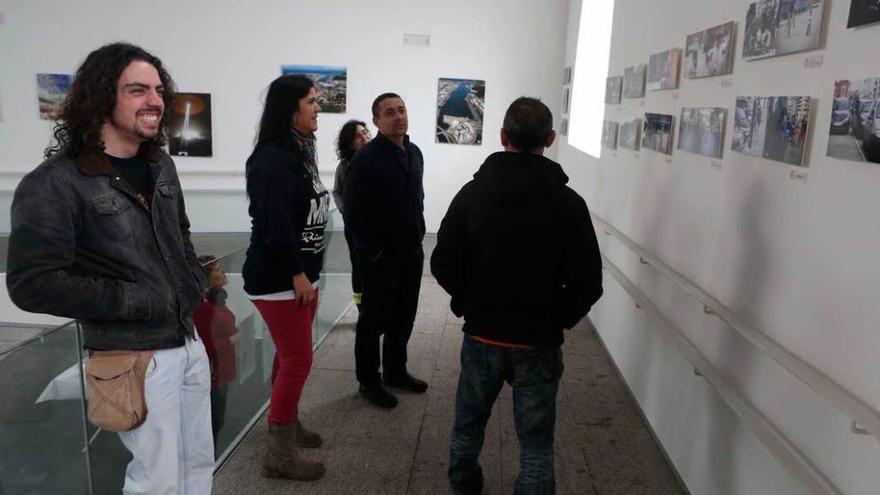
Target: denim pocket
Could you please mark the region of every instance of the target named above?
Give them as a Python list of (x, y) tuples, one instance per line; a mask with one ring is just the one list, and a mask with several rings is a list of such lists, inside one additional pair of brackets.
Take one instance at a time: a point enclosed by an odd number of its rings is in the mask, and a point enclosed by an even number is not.
[(91, 204), (98, 216), (98, 223), (103, 232), (112, 239), (117, 240), (127, 239), (132, 236), (131, 229), (131, 223), (128, 217), (128, 211), (132, 206), (130, 202), (116, 193), (110, 193), (91, 199)]
[(523, 387), (548, 384), (558, 381), (562, 375), (564, 367), (561, 348), (546, 348), (531, 350), (512, 350), (513, 360), (513, 386)]

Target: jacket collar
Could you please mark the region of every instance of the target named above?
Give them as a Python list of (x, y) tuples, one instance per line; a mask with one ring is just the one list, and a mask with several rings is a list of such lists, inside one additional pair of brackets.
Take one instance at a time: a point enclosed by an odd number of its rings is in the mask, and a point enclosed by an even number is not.
[(404, 147), (403, 149), (399, 148), (396, 144), (386, 137), (380, 132), (377, 132), (376, 138), (373, 139), (379, 139), (379, 142), (395, 150), (400, 151), (404, 151), (409, 148), (410, 139), (408, 134), (404, 136), (404, 142), (403, 140)]
[[(118, 173), (113, 166), (103, 151), (93, 148), (83, 148), (76, 159), (80, 170), (85, 175), (93, 176), (104, 175), (115, 175)], [(161, 161), (163, 154), (160, 148), (153, 146), (142, 146), (139, 151), (139, 155), (151, 162), (157, 163)]]

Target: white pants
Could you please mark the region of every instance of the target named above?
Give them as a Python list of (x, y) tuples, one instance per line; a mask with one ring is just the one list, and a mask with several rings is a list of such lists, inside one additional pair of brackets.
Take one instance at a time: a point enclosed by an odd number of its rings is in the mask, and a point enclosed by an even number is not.
[(145, 423), (132, 431), (119, 433), (120, 439), (134, 457), (127, 467), (123, 493), (127, 495), (211, 495), (214, 464), (214, 450), (211, 425), (210, 392), (210, 367), (203, 343), (187, 338), (184, 347), (156, 351), (153, 360), (148, 366), (145, 389), (148, 412)]

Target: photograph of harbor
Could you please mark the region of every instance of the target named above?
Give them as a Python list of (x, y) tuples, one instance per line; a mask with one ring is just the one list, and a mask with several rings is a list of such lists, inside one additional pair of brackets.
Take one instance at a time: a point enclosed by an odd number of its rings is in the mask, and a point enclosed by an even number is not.
[(483, 126), (485, 95), (485, 81), (479, 80), (440, 78), (438, 84), (436, 134), (436, 142), (441, 143), (475, 145), (481, 144)]
[(746, 15), (743, 56), (747, 60), (751, 60), (781, 55), (814, 49), (819, 47), (824, 0), (758, 0), (749, 5)]
[(67, 74), (44, 74), (38, 73), (36, 76), (38, 91), (38, 102), (40, 118), (44, 120), (55, 120), (60, 117), (62, 106), (70, 87), (72, 77)]
[(696, 78), (726, 75), (732, 73), (733, 55), (735, 47), (734, 40), (736, 32), (736, 23), (732, 21), (703, 31), (686, 36), (684, 63), (684, 74), (686, 78)]
[(682, 108), (679, 127), (678, 149), (714, 158), (722, 158), (726, 109), (714, 107), (686, 107)]
[(642, 132), (641, 147), (660, 152), (668, 155), (672, 155), (672, 146), (673, 116), (665, 114), (645, 113)]
[(880, 163), (880, 76), (857, 80), (843, 79), (835, 81), (832, 105), (832, 112), (827, 151), (827, 156), (840, 159), (862, 162)]
[(603, 121), (602, 142), (603, 147), (613, 150), (617, 148), (618, 126), (618, 122), (608, 121)]
[(681, 56), (681, 49), (676, 48), (670, 50), (650, 55), (647, 72), (647, 81), (646, 85), (648, 90), (665, 90), (678, 88), (678, 81)]
[(732, 149), (738, 152), (795, 165), (802, 166), (805, 153), (811, 104), (811, 97), (778, 97), (738, 97), (736, 103)]
[(619, 76), (609, 77), (606, 80), (605, 103), (608, 104), (617, 104), (621, 103), (621, 93), (623, 81), (623, 77)]
[(304, 65), (282, 65), (282, 74), (295, 74), (304, 75), (314, 80), (318, 91), (318, 103), (323, 113), (346, 113), (347, 79), (347, 68), (339, 67)]
[(645, 64), (641, 64), (634, 66), (625, 68), (624, 71), (623, 96), (626, 98), (641, 98), (645, 96), (645, 88), (646, 66)]
[(211, 95), (206, 93), (177, 93), (174, 105), (168, 113), (169, 121), (169, 154), (176, 156), (205, 157), (212, 157)]
[(619, 132), (618, 143), (621, 148), (629, 149), (634, 151), (638, 151), (640, 147), (639, 138), (641, 127), (641, 119), (636, 118), (628, 121), (625, 121), (620, 124)]

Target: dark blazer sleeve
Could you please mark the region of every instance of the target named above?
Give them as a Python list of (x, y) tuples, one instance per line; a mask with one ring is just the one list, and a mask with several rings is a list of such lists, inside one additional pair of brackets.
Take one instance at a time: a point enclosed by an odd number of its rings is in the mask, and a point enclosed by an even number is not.
[(295, 190), (302, 188), (303, 176), (292, 171), (292, 166), (283, 152), (276, 148), (268, 146), (260, 150), (254, 158), (247, 176), (247, 184), (254, 222), (259, 225), (262, 239), (267, 247), (270, 259), (280, 264), (276, 269), (285, 271), (291, 276), (304, 272), (300, 254), (299, 234), (293, 206)]
[(564, 270), (563, 283), (557, 298), (558, 310), (560, 322), (564, 328), (572, 328), (588, 313), (593, 304), (597, 302), (603, 293), (602, 282), (602, 261), (594, 229), (587, 205), (583, 199), (573, 191), (570, 191), (572, 206), (567, 209), (575, 212), (571, 216), (571, 224), (564, 231), (562, 250), (564, 264), (568, 269)]
[(372, 175), (373, 164), (367, 153), (360, 152), (353, 158), (346, 176), (343, 201), (345, 205), (344, 218), (346, 225), (355, 238), (356, 245), (372, 258), (378, 256), (384, 247), (384, 243), (374, 218), (375, 205), (371, 199), (374, 193), (375, 181)]
[(133, 282), (96, 276), (86, 276), (70, 272), (76, 258), (76, 235), (84, 206), (73, 192), (73, 188), (61, 174), (51, 170), (43, 169), (25, 176), (16, 189), (11, 209), (12, 224), (8, 252), (7, 287), (12, 301), (22, 310), (78, 319), (131, 320), (149, 319), (150, 315), (150, 294)]
[(467, 233), (463, 206), (465, 190), (463, 189), (453, 199), (448, 210), (441, 223), (437, 236), (437, 243), (431, 258), (431, 271), (438, 283), (452, 296), (451, 309), (456, 316), (462, 317), (462, 300), (464, 296), (465, 280), (465, 248), (468, 244)]

